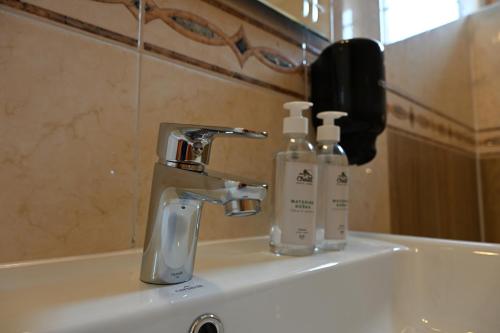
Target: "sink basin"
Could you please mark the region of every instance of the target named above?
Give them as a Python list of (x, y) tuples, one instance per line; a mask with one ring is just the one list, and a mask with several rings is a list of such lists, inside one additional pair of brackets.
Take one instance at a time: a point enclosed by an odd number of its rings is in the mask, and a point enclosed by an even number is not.
[(365, 233), (351, 233), (346, 251), (297, 258), (272, 255), (268, 250), (267, 238), (257, 238), (199, 243), (194, 279), (186, 283), (167, 286), (148, 285), (139, 281), (141, 251), (135, 250), (96, 255), (0, 265), (0, 333), (17, 332), (188, 332), (193, 320), (204, 313), (213, 313), (221, 319), (225, 332), (354, 332), (387, 333), (453, 332), (500, 333), (500, 246), (495, 245)]

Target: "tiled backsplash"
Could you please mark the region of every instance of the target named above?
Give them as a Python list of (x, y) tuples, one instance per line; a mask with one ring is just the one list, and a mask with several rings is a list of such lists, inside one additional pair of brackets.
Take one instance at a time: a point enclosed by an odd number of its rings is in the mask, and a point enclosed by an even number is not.
[[(283, 148), (282, 123), (284, 102), (305, 98), (307, 94), (304, 61), (312, 61), (328, 43), (271, 11), (266, 13), (258, 2), (242, 1), (237, 3), (225, 0), (24, 0), (0, 0), (0, 164), (0, 182), (6, 189), (0, 196), (0, 262), (92, 253), (142, 246), (159, 123), (172, 122), (241, 127), (268, 131), (271, 135), (264, 141), (219, 138), (213, 146), (210, 168), (272, 183), (273, 153)], [(389, 199), (385, 135), (378, 143), (379, 156), (366, 167), (353, 167), (352, 182), (363, 191), (352, 191), (351, 227), (360, 230), (389, 232)], [(200, 233), (200, 240), (266, 235), (270, 227), (269, 201), (260, 215), (244, 218), (227, 218), (220, 207), (205, 204)]]
[[(301, 41), (280, 34), (217, 1), (134, 1), (30, 0), (26, 1), (0, 0), (0, 182), (4, 190), (0, 194), (0, 262), (90, 253), (129, 248), (142, 245), (159, 122), (195, 123), (248, 128), (269, 131), (270, 137), (265, 141), (217, 139), (213, 148), (210, 168), (271, 182), (273, 153), (283, 145), (281, 135), (282, 103), (305, 97), (304, 51), (313, 57), (315, 52), (302, 50)], [(268, 210), (258, 216), (246, 218), (225, 218), (222, 209), (206, 204), (201, 229), (201, 239), (209, 239), (261, 235), (268, 233), (269, 223)]]
[[(272, 157), (284, 144), (281, 134), (282, 103), (307, 97), (307, 79), (303, 59), (313, 60), (320, 50), (317, 45), (301, 46), (305, 38), (248, 15), (224, 0), (39, 0), (0, 0), (0, 182), (5, 190), (0, 193), (0, 262), (82, 254), (124, 249), (142, 245), (159, 122), (174, 122), (241, 127), (269, 131), (270, 137), (265, 141), (218, 138), (213, 147), (210, 168), (272, 182)], [(495, 124), (495, 101), (481, 98), (496, 85), (496, 76), (485, 70), (482, 76), (484, 34), (472, 35), (474, 49), (469, 57), (455, 57), (457, 67), (470, 60), (476, 66), (474, 79), (467, 83), (462, 73), (453, 73), (452, 81), (443, 73), (430, 69), (431, 80), (422, 72), (402, 63), (388, 69), (388, 84), (398, 88), (388, 93), (388, 128), (473, 156), (476, 138), (482, 152), (496, 154), (499, 150), (500, 124)], [(391, 218), (388, 165), (389, 156), (386, 133), (377, 140), (378, 157), (367, 165), (352, 168), (351, 226), (356, 230), (389, 232)], [(260, 215), (244, 218), (227, 218), (220, 207), (204, 205), (200, 239), (212, 239), (264, 235), (269, 229), (269, 203)], [(396, 45), (387, 51), (387, 61), (409, 51)], [(463, 54), (466, 43), (449, 41), (449, 46)], [(479, 29), (493, 29), (495, 20), (488, 16)], [(483, 114), (478, 122), (468, 113), (473, 107)], [(459, 95), (459, 90), (470, 83), (472, 94)], [(464, 32), (458, 27), (452, 26), (455, 36)], [(436, 93), (441, 90), (448, 92), (444, 99)], [(423, 90), (411, 88), (424, 82)], [(442, 54), (443, 59), (454, 54)]]
[(500, 5), (497, 4), (457, 21), (391, 45), (386, 48), (386, 61), (388, 88), (388, 125), (443, 145), (473, 154), (477, 151), (482, 154), (500, 154), (500, 96), (499, 54), (500, 48)]

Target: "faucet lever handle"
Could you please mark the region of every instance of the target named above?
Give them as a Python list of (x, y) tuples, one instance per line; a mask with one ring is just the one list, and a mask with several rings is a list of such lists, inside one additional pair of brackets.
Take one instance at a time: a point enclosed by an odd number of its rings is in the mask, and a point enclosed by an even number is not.
[(196, 171), (203, 171), (204, 167), (209, 161), (211, 145), (214, 138), (219, 136), (240, 137), (258, 139), (263, 139), (268, 136), (267, 132), (259, 132), (241, 128), (236, 128), (170, 123), (161, 123), (158, 140), (157, 153), (161, 164), (171, 164)]

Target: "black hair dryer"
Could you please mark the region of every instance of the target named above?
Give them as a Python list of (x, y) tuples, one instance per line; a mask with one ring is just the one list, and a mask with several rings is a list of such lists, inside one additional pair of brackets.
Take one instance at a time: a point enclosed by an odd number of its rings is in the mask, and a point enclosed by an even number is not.
[(335, 43), (326, 48), (311, 66), (311, 99), (313, 103), (313, 123), (316, 128), (321, 122), (315, 117), (319, 112), (331, 110), (348, 112), (348, 116), (338, 119), (335, 123), (341, 127), (341, 139), (340, 144), (345, 150), (350, 164), (362, 165), (370, 161), (376, 156), (375, 138), (384, 131), (386, 120), (386, 100), (384, 84), (385, 77), (384, 70), (383, 47), (378, 41), (362, 38), (355, 38), (348, 40), (342, 40)]

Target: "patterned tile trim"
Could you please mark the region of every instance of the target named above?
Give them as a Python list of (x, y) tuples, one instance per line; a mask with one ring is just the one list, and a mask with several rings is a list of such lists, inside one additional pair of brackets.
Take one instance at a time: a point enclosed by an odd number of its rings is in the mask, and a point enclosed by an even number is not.
[(496, 127), (476, 129), (453, 118), (436, 109), (429, 106), (419, 101), (386, 82), (381, 82), (381, 84), (392, 96), (396, 102), (388, 103), (387, 108), (389, 121), (393, 127), (397, 127), (401, 130), (415, 134), (415, 132), (427, 137), (431, 137), (440, 141), (448, 143), (458, 147), (462, 145), (473, 151), (477, 152), (482, 156), (500, 153), (500, 127)]
[(389, 125), (393, 128), (397, 128), (401, 131), (427, 138), (425, 139), (436, 141), (442, 144), (453, 146), (457, 149), (464, 148), (472, 152), (476, 152), (483, 156), (500, 153), (500, 128), (492, 128), (475, 130), (467, 126), (461, 126), (460, 123), (451, 121), (448, 118), (422, 107), (422, 103), (415, 103), (413, 99), (409, 100), (399, 95), (389, 95), (391, 101), (387, 104), (388, 120)]
[(407, 109), (398, 104), (387, 104), (387, 110), (389, 114), (400, 120), (407, 120), (411, 128), (417, 127), (434, 132), (438, 136), (444, 137), (447, 139), (453, 140), (471, 145), (475, 145), (475, 138), (473, 132), (462, 130), (454, 129), (450, 126), (445, 124), (447, 122), (436, 122), (422, 114), (420, 114), (414, 110), (412, 106)]
[(474, 128), (457, 120), (453, 118), (448, 116), (441, 111), (438, 110), (421, 102), (405, 93), (400, 91), (399, 89), (393, 86), (386, 82), (380, 82), (386, 90), (426, 110), (437, 115), (438, 116), (451, 122), (464, 128), (470, 131), (474, 131)]
[(75, 19), (44, 8), (29, 4), (19, 0), (0, 0), (0, 4), (40, 17), (74, 28), (96, 35), (122, 43), (131, 46), (136, 47), (138, 43), (137, 39), (132, 38), (106, 29), (96, 26), (92, 24)]
[[(204, 18), (190, 12), (177, 9), (165, 8), (161, 8), (156, 4), (154, 0), (145, 0), (145, 25), (155, 20), (160, 20), (182, 35), (190, 39), (207, 45), (218, 46), (228, 46), (232, 51), (238, 60), (241, 68), (250, 57), (254, 56), (263, 64), (276, 71), (286, 73), (296, 73), (302, 71), (302, 65), (295, 63), (277, 51), (269, 48), (252, 46), (247, 37), (242, 26), (234, 35), (230, 36), (217, 26)], [(92, 0), (96, 2), (119, 4), (126, 6), (136, 18), (138, 9), (131, 5), (131, 0)]]
[[(134, 47), (138, 47), (138, 43), (137, 39), (132, 38), (52, 11), (38, 6), (23, 2), (22, 0), (0, 0), (0, 5), (5, 5), (11, 8), (18, 10), (40, 17), (102, 37), (107, 38)], [(145, 44), (143, 48), (147, 51), (156, 53), (159, 55), (180, 61), (229, 77), (251, 84), (302, 99), (305, 99), (304, 95), (288, 89), (236, 72), (192, 58), (164, 48), (149, 44)], [(252, 55), (268, 66), (280, 67), (280, 71), (291, 73), (293, 71), (285, 68), (291, 63), (287, 58), (283, 56), (271, 49), (261, 47), (249, 53), (245, 49), (246, 45), (239, 38), (233, 46), (238, 49), (238, 54), (245, 59)], [(204, 25), (200, 24), (198, 25), (190, 25), (190, 29), (183, 28), (183, 34), (196, 34), (197, 38), (205, 38), (212, 43), (217, 43), (216, 31), (213, 31), (214, 35), (202, 29)], [(95, 1), (124, 5), (135, 18), (138, 18), (139, 9), (138, 11), (139, 4), (138, 0), (113, 0), (101, 1), (97, 0)], [(179, 16), (175, 22), (175, 26), (182, 26), (189, 23), (182, 21), (182, 16)], [(240, 37), (245, 35), (237, 34)], [(202, 36), (207, 33), (208, 35)]]
[(305, 96), (290, 90), (282, 88), (276, 85), (258, 80), (243, 74), (231, 71), (219, 66), (208, 63), (162, 47), (145, 42), (143, 48), (147, 51), (164, 56), (168, 58), (183, 62), (203, 69), (212, 71), (225, 76), (233, 78), (263, 87), (301, 99), (305, 99)]

